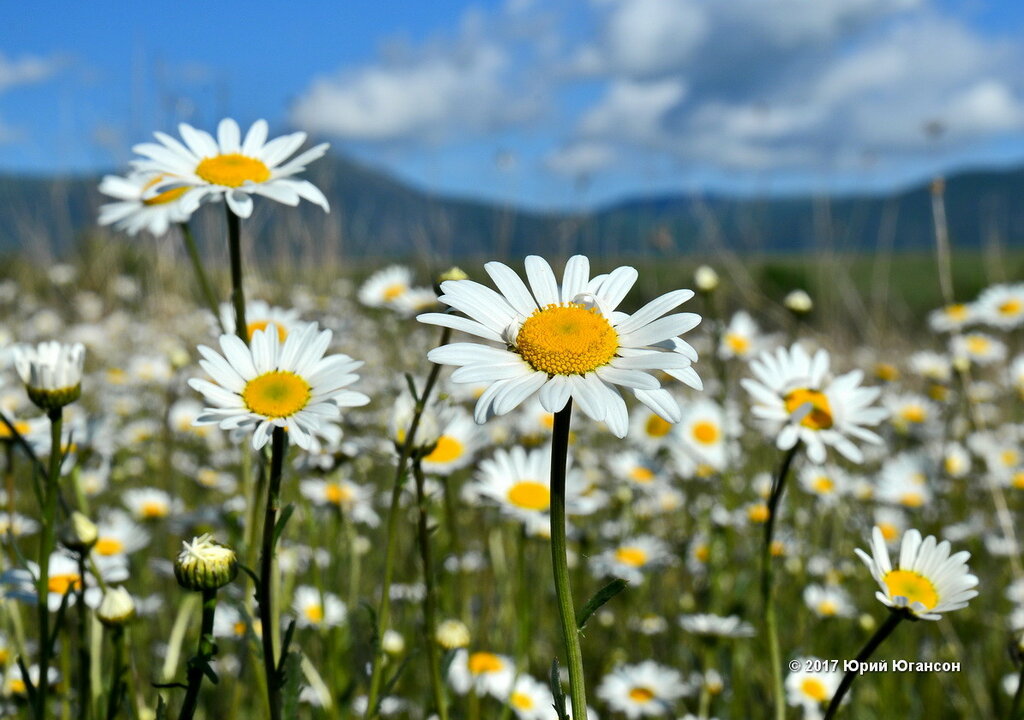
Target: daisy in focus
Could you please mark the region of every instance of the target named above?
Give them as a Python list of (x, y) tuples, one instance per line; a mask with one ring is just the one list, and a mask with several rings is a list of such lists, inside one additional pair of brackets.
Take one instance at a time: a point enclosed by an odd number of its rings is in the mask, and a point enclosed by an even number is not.
[(204, 345), (197, 348), (204, 359), (199, 363), (214, 381), (192, 378), (188, 384), (214, 404), (195, 420), (196, 425), (217, 424), (226, 431), (240, 428), (253, 429), (252, 446), (258, 450), (267, 444), (273, 427), (285, 427), (296, 444), (304, 449), (314, 450), (320, 445), (316, 437), (322, 425), (329, 425), (340, 418), (340, 408), (364, 405), (370, 401), (366, 395), (345, 389), (359, 378), (352, 372), (363, 364), (343, 354), (324, 355), (333, 337), (330, 330), (319, 331), (315, 322), (290, 332), (282, 344), (276, 331), (262, 330), (254, 333), (251, 348), (234, 335), (221, 335), (220, 342), (223, 355)]
[(624, 266), (591, 279), (588, 258), (578, 254), (567, 261), (560, 287), (548, 262), (537, 256), (528, 256), (525, 263), (529, 288), (511, 268), (494, 261), (484, 266), (499, 291), (466, 279), (443, 282), (441, 301), (469, 317), (430, 312), (417, 317), (420, 322), (448, 327), (501, 345), (496, 347), (475, 342), (452, 343), (432, 350), (427, 357), (435, 363), (459, 366), (452, 376), (455, 382), (489, 383), (476, 405), (475, 419), (480, 424), (492, 415), (505, 415), (536, 393), (547, 412), (560, 412), (571, 398), (590, 419), (605, 423), (614, 435), (624, 438), (629, 424), (627, 407), (617, 387), (629, 388), (636, 398), (668, 422), (677, 422), (682, 415), (676, 400), (651, 372), (660, 370), (698, 390), (703, 386), (692, 366), (698, 354), (678, 336), (696, 327), (702, 318), (694, 313), (666, 314), (694, 296), (691, 290), (677, 290), (658, 297), (630, 316), (616, 309), (638, 278), (635, 268)]
[(864, 374), (859, 369), (831, 379), (829, 369), (829, 354), (824, 350), (818, 350), (812, 358), (800, 345), (796, 344), (789, 349), (779, 348), (775, 352), (764, 352), (749, 365), (755, 377), (742, 379), (741, 384), (753, 398), (753, 414), (766, 422), (768, 432), (776, 436), (777, 448), (788, 451), (799, 442), (805, 443), (810, 461), (821, 464), (826, 461), (826, 446), (831, 446), (851, 462), (863, 462), (863, 453), (850, 438), (881, 445), (882, 439), (866, 427), (876, 425), (886, 417), (886, 411), (872, 405), (881, 392), (877, 389), (859, 387)]
[(132, 150), (147, 159), (134, 161), (136, 170), (162, 178), (149, 189), (149, 198), (158, 197), (163, 193), (184, 188), (177, 201), (184, 212), (191, 214), (203, 200), (224, 198), (233, 213), (242, 218), (250, 217), (253, 209), (252, 195), (260, 195), (294, 207), (303, 198), (329, 211), (329, 205), (322, 192), (310, 182), (292, 177), (306, 169), (307, 165), (325, 154), (329, 144), (320, 144), (288, 160), (306, 140), (306, 132), (295, 132), (267, 142), (268, 126), (265, 120), (256, 120), (243, 139), (236, 120), (225, 118), (219, 122), (216, 138), (183, 122), (179, 127), (183, 143), (161, 132), (154, 133), (159, 143), (141, 143)]
[(977, 595), (978, 578), (969, 572), (966, 562), (971, 553), (963, 551), (951, 555), (949, 541), (938, 542), (933, 535), (923, 539), (919, 531), (911, 529), (903, 536), (897, 565), (893, 567), (882, 531), (877, 525), (872, 532), (871, 556), (859, 548), (854, 551), (867, 566), (881, 589), (875, 597), (889, 608), (904, 609), (918, 619), (939, 620), (942, 613), (966, 607), (969, 600)]

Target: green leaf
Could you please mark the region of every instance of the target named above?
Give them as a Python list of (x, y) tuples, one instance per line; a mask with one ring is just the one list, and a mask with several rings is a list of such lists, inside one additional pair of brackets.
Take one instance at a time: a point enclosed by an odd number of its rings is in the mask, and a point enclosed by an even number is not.
[(155, 720), (167, 720), (167, 706), (165, 701), (163, 697), (159, 695), (155, 716)]
[(282, 705), (283, 717), (290, 718), (300, 717), (298, 708), (302, 674), (301, 669), (301, 655), (297, 652), (290, 652), (281, 660)]
[(551, 692), (553, 697), (553, 707), (557, 715), (557, 720), (569, 720), (565, 702), (566, 698), (562, 689), (557, 658), (554, 658), (552, 662), (549, 679)]
[(616, 578), (600, 589), (584, 606), (579, 612), (576, 619), (578, 630), (582, 630), (593, 614), (612, 598), (624, 590), (628, 584), (626, 581), (620, 578)]
[(295, 508), (294, 503), (289, 503), (282, 511), (280, 517), (275, 525), (272, 537), (272, 547), (276, 547), (279, 539), (288, 521), (294, 512)]

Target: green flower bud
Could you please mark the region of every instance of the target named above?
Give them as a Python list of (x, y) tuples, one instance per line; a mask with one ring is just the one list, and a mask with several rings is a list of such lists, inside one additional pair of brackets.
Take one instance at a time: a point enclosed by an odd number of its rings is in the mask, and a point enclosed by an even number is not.
[(218, 589), (231, 582), (238, 573), (237, 556), (233, 550), (214, 541), (211, 534), (205, 534), (194, 539), (191, 543), (183, 541), (183, 549), (177, 557), (174, 568), (176, 577), (180, 585), (187, 590), (197, 591)]
[(73, 511), (69, 521), (63, 528), (61, 534), (61, 542), (70, 550), (81, 553), (86, 552), (96, 544), (99, 535), (97, 526), (85, 515), (78, 511)]
[(134, 600), (128, 591), (122, 587), (114, 587), (107, 590), (103, 596), (101, 603), (96, 612), (97, 617), (106, 627), (118, 627), (124, 625), (134, 617), (136, 610)]

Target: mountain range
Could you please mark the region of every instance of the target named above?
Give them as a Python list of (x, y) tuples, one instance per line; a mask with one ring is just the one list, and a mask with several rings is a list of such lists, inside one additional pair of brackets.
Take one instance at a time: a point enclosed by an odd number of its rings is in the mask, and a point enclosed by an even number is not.
[[(300, 246), (312, 242), (328, 254), (350, 258), (409, 258), (426, 255), (436, 258), (520, 257), (528, 253), (610, 255), (651, 257), (710, 252), (720, 247), (743, 253), (807, 252), (821, 249), (860, 252), (878, 249), (909, 250), (930, 247), (933, 235), (930, 182), (889, 193), (833, 196), (768, 196), (757, 198), (686, 194), (654, 196), (624, 200), (585, 212), (538, 212), (481, 201), (437, 195), (402, 182), (380, 171), (332, 154), (311, 167), (307, 177), (324, 191), (333, 208), (329, 216), (306, 202), (296, 211), (281, 213), (270, 200), (256, 200), (257, 210), (245, 226), (257, 244)], [(57, 252), (96, 230), (96, 209), (105, 199), (96, 189), (100, 176), (30, 177), (0, 173), (0, 251), (42, 247)], [(1024, 168), (958, 172), (945, 180), (945, 200), (951, 238), (956, 248), (976, 248), (994, 240), (1014, 245), (1024, 234)], [(214, 208), (204, 208), (199, 223), (221, 222)]]

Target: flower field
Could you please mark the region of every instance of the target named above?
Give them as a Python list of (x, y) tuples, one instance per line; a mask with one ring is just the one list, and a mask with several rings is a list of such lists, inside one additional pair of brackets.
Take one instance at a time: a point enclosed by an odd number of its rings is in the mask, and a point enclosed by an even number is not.
[[(720, 262), (652, 268), (611, 257), (534, 257), (433, 267), (398, 265), (285, 272), (244, 240), (255, 202), (284, 214), (303, 200), (336, 211), (301, 173), (327, 150), (299, 133), (269, 140), (262, 120), (245, 132), (225, 119), (214, 136), (189, 126), (140, 146), (128, 176), (105, 178), (98, 220), (116, 236), (59, 265), (14, 264), (0, 285), (2, 324), (0, 548), (0, 716), (33, 718), (408, 718), (412, 720), (566, 720), (570, 718), (1019, 718), (1024, 647), (1024, 577), (1019, 520), (1024, 504), (1024, 284), (994, 280), (962, 298), (947, 254), (939, 252), (936, 304), (910, 311), (908, 321), (854, 334), (847, 314), (821, 312), (817, 295), (795, 286), (771, 301)], [(189, 227), (198, 212), (223, 217), (222, 253), (205, 258)]]

